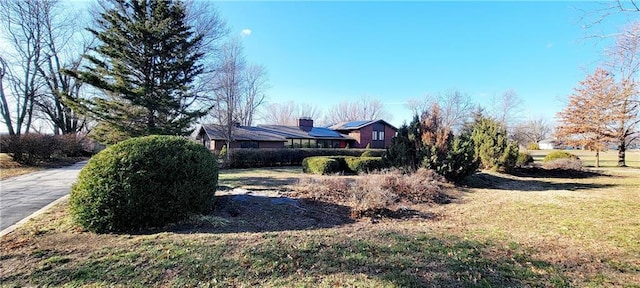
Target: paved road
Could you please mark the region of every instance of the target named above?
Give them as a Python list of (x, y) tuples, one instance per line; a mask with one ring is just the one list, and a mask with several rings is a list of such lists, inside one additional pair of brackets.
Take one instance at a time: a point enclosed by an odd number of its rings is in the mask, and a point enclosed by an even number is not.
[(86, 161), (82, 161), (70, 166), (60, 168), (44, 170), (4, 180), (0, 180), (0, 231), (16, 223), (54, 201), (70, 193), (70, 188), (72, 184), (76, 179), (79, 172), (86, 163)]

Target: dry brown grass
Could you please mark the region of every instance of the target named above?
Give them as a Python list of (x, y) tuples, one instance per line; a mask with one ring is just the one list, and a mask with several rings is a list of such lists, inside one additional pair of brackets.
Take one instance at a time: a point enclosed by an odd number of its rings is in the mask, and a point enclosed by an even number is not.
[(558, 265), (577, 286), (592, 285), (615, 286), (640, 285), (640, 217), (636, 217), (640, 207), (640, 170), (631, 168), (625, 169), (597, 169), (602, 175), (582, 178), (557, 178), (513, 177), (492, 173), (487, 173), (497, 179), (493, 188), (470, 189), (463, 202), (446, 208), (447, 221), (434, 222), (434, 226), (457, 235), (463, 234), (476, 239), (501, 240), (529, 247), (534, 258)]
[[(602, 169), (594, 172), (567, 176), (552, 174), (542, 177), (535, 174), (516, 176), (485, 172), (473, 177), (449, 205), (414, 205), (410, 208), (430, 217), (384, 217), (372, 222), (367, 218), (339, 223), (330, 227), (315, 224), (298, 228), (262, 230), (234, 230), (225, 225), (240, 225), (252, 216), (275, 225), (300, 217), (322, 221), (318, 216), (332, 211), (324, 210), (310, 213), (308, 205), (288, 212), (264, 205), (264, 214), (256, 214), (251, 202), (236, 216), (207, 216), (205, 220), (216, 225), (179, 230), (171, 228), (139, 234), (96, 234), (82, 231), (72, 225), (65, 202), (15, 232), (0, 239), (0, 282), (8, 286), (133, 286), (190, 287), (194, 286), (231, 287), (586, 287), (636, 287), (640, 285), (640, 197), (640, 169)], [(277, 172), (261, 171), (254, 174), (244, 170), (238, 178), (228, 171), (221, 183), (226, 186), (228, 178), (241, 187), (243, 176), (265, 189), (280, 190), (279, 182), (295, 177), (295, 171), (282, 171), (284, 176), (270, 183), (261, 177)], [(329, 180), (338, 176), (324, 176)]]
[(22, 175), (37, 171), (44, 169), (43, 168), (37, 167), (24, 166), (12, 160), (10, 156), (5, 153), (0, 153), (0, 180)]

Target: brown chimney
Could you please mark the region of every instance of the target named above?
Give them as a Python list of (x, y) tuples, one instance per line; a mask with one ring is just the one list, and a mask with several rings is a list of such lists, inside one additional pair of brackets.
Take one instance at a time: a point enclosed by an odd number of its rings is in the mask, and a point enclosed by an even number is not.
[(308, 132), (309, 131), (313, 128), (313, 119), (306, 117), (302, 117), (298, 119), (298, 126), (303, 130)]

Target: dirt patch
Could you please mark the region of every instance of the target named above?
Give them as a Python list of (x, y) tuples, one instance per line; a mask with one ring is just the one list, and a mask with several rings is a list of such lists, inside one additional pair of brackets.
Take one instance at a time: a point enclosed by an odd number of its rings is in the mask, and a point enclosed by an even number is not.
[(144, 234), (162, 231), (181, 233), (225, 233), (254, 232), (268, 232), (306, 230), (333, 228), (361, 222), (379, 223), (385, 219), (392, 220), (422, 221), (439, 219), (439, 214), (433, 212), (435, 205), (422, 203), (416, 204), (400, 202), (386, 208), (368, 210), (357, 214), (352, 207), (337, 203), (305, 198), (298, 198), (294, 192), (285, 192), (269, 190), (249, 190), (241, 188), (229, 189), (224, 189), (217, 192), (214, 206), (211, 212), (203, 216), (198, 216), (189, 220), (157, 230), (145, 231)]
[(266, 195), (262, 193), (230, 194), (217, 196), (214, 209), (210, 216), (219, 217), (228, 221), (218, 227), (205, 226), (207, 231), (216, 232), (255, 232), (313, 229), (334, 227), (356, 222), (350, 218), (350, 207), (330, 203), (292, 198), (279, 195)]

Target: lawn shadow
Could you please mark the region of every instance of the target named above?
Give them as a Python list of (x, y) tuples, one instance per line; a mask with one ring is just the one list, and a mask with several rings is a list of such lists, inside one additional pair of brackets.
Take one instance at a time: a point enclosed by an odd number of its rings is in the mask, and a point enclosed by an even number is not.
[(616, 186), (611, 184), (583, 183), (570, 182), (564, 183), (558, 183), (540, 180), (523, 178), (513, 178), (508, 175), (492, 174), (480, 172), (469, 177), (462, 183), (465, 187), (472, 188), (478, 188), (506, 190), (512, 190), (528, 192), (542, 191), (561, 190), (576, 191), (581, 190), (598, 189)]
[(177, 233), (188, 233), (192, 232), (207, 233), (268, 232), (330, 228), (355, 223), (355, 220), (350, 217), (351, 213), (350, 207), (332, 203), (285, 197), (273, 197), (242, 194), (238, 195), (226, 195), (216, 196), (215, 204), (212, 212), (202, 217), (198, 220), (184, 225), (174, 225), (171, 230)]
[(609, 175), (601, 173), (596, 171), (584, 170), (560, 169), (546, 169), (541, 167), (532, 167), (525, 167), (515, 168), (508, 174), (519, 177), (534, 178), (545, 178), (568, 179), (583, 179)]
[(279, 188), (286, 186), (290, 186), (295, 184), (299, 181), (300, 177), (291, 177), (279, 178), (271, 176), (253, 176), (249, 177), (242, 177), (225, 179), (224, 181), (220, 181), (221, 187), (230, 187), (237, 183), (241, 183), (242, 184), (237, 186), (249, 187), (253, 190), (269, 190), (270, 187)]

